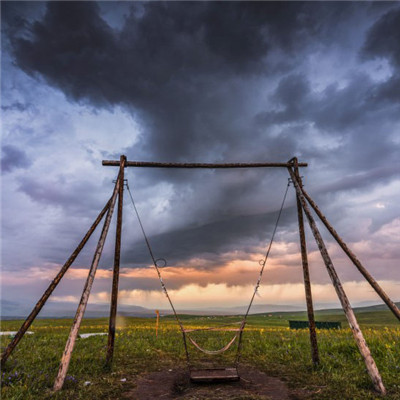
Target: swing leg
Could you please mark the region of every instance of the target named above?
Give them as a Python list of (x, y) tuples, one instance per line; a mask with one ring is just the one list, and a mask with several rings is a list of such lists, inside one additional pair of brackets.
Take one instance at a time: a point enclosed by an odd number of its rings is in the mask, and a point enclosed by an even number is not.
[(303, 195), (307, 200), (325, 226), (334, 238), (356, 267), (369, 283), (376, 292), (386, 304), (392, 312), (396, 318), (400, 321), (400, 310), (396, 305), (367, 270), (361, 263), (356, 256), (347, 246), (335, 230), (330, 224), (326, 218), (322, 213), (314, 201), (310, 197), (306, 191), (302, 188)]
[(367, 345), (352, 308), (342, 286), (338, 276), (328, 253), (326, 247), (317, 227), (314, 219), (310, 211), (303, 195), (301, 189), (291, 168), (288, 169), (298, 195), (301, 201), (303, 209), (307, 217), (310, 226), (331, 279), (351, 329), (352, 329), (354, 339), (364, 360), (366, 368), (376, 391), (383, 395), (386, 393), (381, 377), (374, 360)]
[(102, 252), (103, 248), (110, 224), (119, 187), (119, 180), (117, 180), (114, 190), (110, 205), (99, 240), (96, 249), (92, 263), (83, 291), (79, 305), (70, 332), (63, 354), (58, 373), (52, 390), (57, 391), (62, 388), (68, 369), (72, 353), (81, 323), (87, 304), (97, 268)]
[[(305, 290), (309, 328), (312, 361), (314, 365), (318, 365), (319, 361), (319, 356), (315, 322), (311, 288), (307, 252), (306, 241), (304, 227), (303, 213), (299, 196), (297, 194), (297, 206), (299, 230), (302, 262)], [(297, 164), (297, 158), (294, 158), (295, 167), (294, 170), (295, 174), (301, 188), (302, 187), (302, 183)]]
[(118, 199), (118, 207), (117, 224), (116, 233), (115, 250), (114, 263), (113, 278), (112, 289), (111, 304), (109, 324), (108, 345), (107, 350), (106, 365), (111, 366), (113, 357), (115, 336), (116, 320), (119, 276), (120, 260), (121, 240), (122, 218), (123, 201), (124, 179), (124, 170), (126, 158), (125, 156), (121, 155), (120, 160), (119, 182)]
[(89, 239), (96, 228), (109, 208), (110, 204), (110, 199), (98, 216), (82, 240), (58, 273), (27, 318), (2, 355), (1, 362), (1, 367), (3, 368), (8, 358), (23, 336), (37, 316), (52, 293), (65, 274)]

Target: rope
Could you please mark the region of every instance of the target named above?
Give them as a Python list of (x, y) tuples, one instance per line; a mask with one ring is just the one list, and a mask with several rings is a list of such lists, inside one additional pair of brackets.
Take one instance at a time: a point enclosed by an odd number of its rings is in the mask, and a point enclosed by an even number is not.
[(206, 354), (213, 355), (221, 354), (229, 349), (235, 341), (239, 334), (240, 333), (236, 333), (229, 343), (220, 349), (218, 350), (207, 350), (201, 347), (196, 343), (194, 339), (192, 339), (189, 335), (188, 337), (190, 341), (197, 349)]
[(247, 318), (254, 300), (255, 296), (258, 291), (261, 281), (262, 277), (270, 252), (275, 236), (287, 195), (290, 184), (290, 179), (288, 179), (288, 183), (285, 191), (281, 205), (270, 241), (266, 254), (264, 258), (261, 263), (261, 267), (258, 279), (252, 296), (248, 307), (245, 315), (243, 319), (242, 329), (240, 331), (236, 360), (235, 365), (237, 369), (239, 363), (241, 352), (241, 347), (243, 331), (247, 321)]
[(287, 195), (290, 184), (290, 180), (288, 180), (288, 182), (284, 196), (281, 205), (277, 218), (274, 228), (266, 254), (263, 261), (262, 259), (261, 262), (261, 268), (257, 282), (250, 302), (243, 320), (246, 320), (254, 300), (256, 294), (259, 288), (264, 269), (267, 262), (277, 229), (284, 205)]
[(185, 350), (186, 354), (187, 362), (189, 362), (189, 357), (187, 347), (186, 338), (186, 334), (183, 326), (180, 320), (173, 304), (169, 295), (166, 287), (164, 283), (155, 258), (143, 225), (137, 209), (131, 192), (129, 186), (127, 179), (126, 185), (130, 198), (140, 226), (148, 249), (155, 268), (157, 272), (159, 280), (160, 280), (161, 286), (166, 296), (173, 311), (176, 320), (180, 328), (183, 335)]
[[(266, 265), (275, 236), (289, 188), (290, 184), (290, 179), (288, 182), (278, 215), (266, 254), (263, 260), (261, 260), (261, 268), (257, 282), (247, 310), (241, 322), (239, 322), (241, 325), (238, 332), (228, 344), (219, 350), (207, 350), (202, 348), (188, 335), (187, 335), (191, 343), (202, 352), (212, 355), (219, 354), (229, 349), (239, 335), (238, 347), (236, 359), (236, 368), (239, 362), (243, 330), (246, 324), (248, 315), (261, 282), (262, 275)], [(163, 290), (173, 311), (176, 320), (181, 330), (183, 337), (187, 361), (189, 365), (189, 356), (186, 339), (186, 331), (183, 326), (174, 307), (162, 278), (157, 262), (158, 261), (155, 257), (146, 234), (140, 217), (127, 181), (126, 182), (126, 186), (140, 226), (148, 249)], [(210, 328), (203, 328), (192, 330), (210, 330), (215, 329), (212, 327)], [(227, 326), (232, 324), (223, 324)]]
[(129, 186), (128, 181), (126, 181), (126, 186), (135, 212), (139, 223), (148, 249), (153, 262), (156, 268), (158, 268), (156, 263), (156, 259), (155, 258), (151, 247), (147, 236), (144, 229), (142, 222), (137, 209), (132, 195)]

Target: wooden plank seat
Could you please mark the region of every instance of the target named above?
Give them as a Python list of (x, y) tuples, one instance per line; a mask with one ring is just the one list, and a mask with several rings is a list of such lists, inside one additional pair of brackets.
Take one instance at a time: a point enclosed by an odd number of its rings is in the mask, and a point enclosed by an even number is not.
[(194, 369), (190, 371), (190, 380), (193, 382), (199, 382), (197, 383), (206, 382), (221, 382), (236, 381), (240, 380), (237, 368), (209, 368), (205, 369)]
[(243, 329), (241, 328), (232, 328), (228, 329), (220, 328), (202, 328), (198, 329), (183, 329), (184, 332), (187, 333), (199, 331), (203, 331), (208, 330), (226, 332), (239, 332)]

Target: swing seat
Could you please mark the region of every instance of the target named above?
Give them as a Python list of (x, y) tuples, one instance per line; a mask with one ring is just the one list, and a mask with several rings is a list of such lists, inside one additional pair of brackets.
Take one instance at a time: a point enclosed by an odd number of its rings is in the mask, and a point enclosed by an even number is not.
[(236, 381), (240, 380), (237, 368), (209, 368), (207, 369), (195, 369), (190, 371), (190, 380), (195, 383), (226, 382)]

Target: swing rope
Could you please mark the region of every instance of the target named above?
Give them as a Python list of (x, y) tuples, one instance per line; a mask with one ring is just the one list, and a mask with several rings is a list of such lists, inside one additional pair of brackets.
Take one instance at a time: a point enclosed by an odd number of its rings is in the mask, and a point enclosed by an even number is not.
[(289, 187), (290, 187), (290, 181), (288, 178), (288, 183), (286, 189), (281, 205), (277, 218), (274, 228), (266, 254), (263, 260), (260, 261), (261, 268), (257, 282), (250, 302), (247, 309), (246, 313), (244, 317), (245, 322), (249, 313), (254, 300), (256, 294), (259, 288), (264, 270), (268, 258), (271, 250), (272, 244), (274, 240), (277, 229), (283, 209), (287, 195)]
[(186, 333), (173, 304), (166, 287), (163, 281), (159, 268), (157, 264), (157, 260), (155, 257), (146, 234), (140, 217), (137, 209), (131, 192), (129, 186), (128, 180), (126, 180), (126, 185), (130, 198), (142, 232), (154, 266), (157, 272), (161, 285), (162, 289), (166, 296), (173, 311), (174, 316), (182, 332), (185, 350), (187, 362), (189, 363), (189, 355), (187, 347), (186, 338)]
[(242, 337), (243, 331), (247, 322), (247, 318), (254, 300), (255, 296), (258, 291), (261, 281), (264, 270), (268, 259), (275, 236), (280, 219), (284, 206), (288, 191), (291, 182), (289, 178), (288, 181), (279, 212), (276, 221), (274, 228), (267, 251), (263, 260), (260, 261), (261, 267), (258, 279), (254, 289), (254, 291), (249, 304), (247, 310), (243, 319), (242, 328), (239, 335), (238, 349), (235, 364), (237, 369), (240, 359), (241, 351)]
[[(146, 234), (132, 195), (129, 187), (128, 180), (126, 180), (126, 186), (136, 215), (150, 255), (157, 273), (163, 290), (168, 300), (177, 322), (182, 332), (186, 355), (186, 358), (189, 366), (189, 355), (187, 347), (186, 336), (187, 336), (192, 344), (199, 350), (206, 354), (212, 355), (221, 354), (229, 349), (239, 336), (238, 347), (235, 365), (237, 366), (239, 362), (241, 349), (242, 338), (242, 334), (246, 324), (248, 316), (256, 294), (259, 288), (264, 270), (269, 256), (283, 209), (290, 184), (290, 179), (288, 182), (278, 215), (266, 254), (263, 260), (260, 261), (261, 268), (257, 282), (252, 296), (246, 312), (241, 322), (237, 323), (241, 325), (237, 332), (228, 344), (218, 350), (207, 350), (198, 345), (194, 339), (188, 334), (189, 332), (209, 330), (220, 330), (217, 328), (212, 327), (186, 330), (181, 322), (172, 302), (162, 278), (157, 261), (152, 250), (150, 243)], [(233, 325), (232, 324), (222, 324), (225, 326)]]
[(197, 349), (206, 354), (213, 355), (221, 354), (222, 353), (226, 351), (230, 348), (237, 338), (238, 337), (238, 333), (236, 333), (228, 344), (218, 350), (208, 350), (201, 347), (196, 342), (192, 337), (188, 336), (188, 337), (190, 341)]

